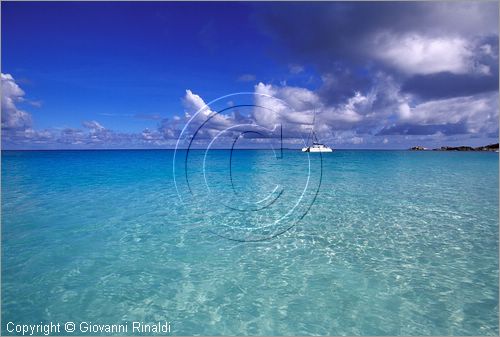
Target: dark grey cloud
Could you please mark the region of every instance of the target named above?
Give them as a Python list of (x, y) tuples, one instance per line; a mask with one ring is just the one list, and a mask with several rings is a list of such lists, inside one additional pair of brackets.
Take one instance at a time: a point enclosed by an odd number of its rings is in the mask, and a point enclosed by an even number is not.
[(288, 3), (285, 11), (280, 3), (259, 6), (257, 17), (264, 31), (278, 41), (277, 46), (281, 46), (283, 52), (279, 57), (290, 57), (289, 62), (312, 62), (323, 72), (332, 70), (336, 62), (370, 63), (373, 44), (369, 41), (378, 33), (393, 33), (399, 35), (407, 33), (418, 33), (424, 36), (462, 36), (468, 38), (479, 36), (496, 35), (498, 30), (498, 2), (477, 2), (358, 2), (308, 3), (304, 2)]
[(454, 74), (447, 72), (425, 75), (418, 75), (414, 76), (405, 82), (402, 87), (402, 91), (414, 94), (425, 100), (432, 99), (447, 98), (461, 96), (468, 96), (486, 92), (498, 90), (498, 72), (494, 75), (464, 74)]
[[(289, 3), (285, 12), (280, 4), (270, 4), (257, 11), (260, 27), (276, 41), (274, 55), (288, 64), (304, 64), (315, 68), (322, 78), (322, 84), (315, 92), (324, 111), (323, 122), (329, 127), (324, 136), (348, 129), (357, 136), (426, 136), (438, 133), (447, 136), (458, 135), (493, 134), (498, 125), (498, 105), (493, 103), (497, 100), (498, 81), (498, 3), (493, 1), (483, 2), (377, 2)], [(364, 99), (358, 103), (351, 104), (356, 96)]]
[(405, 80), (402, 85), (402, 91), (414, 94), (423, 100), (473, 95), (491, 91), (498, 91), (499, 85), (498, 46), (498, 37), (487, 36), (473, 41), (470, 52), (474, 53), (474, 64), (471, 64), (471, 73), (465, 73), (440, 72), (423, 75), (419, 74), (415, 75)]
[[(257, 11), (261, 28), (277, 41), (275, 46), (278, 57), (289, 63), (313, 64), (326, 80), (319, 93), (329, 102), (339, 102), (351, 96), (356, 91), (366, 92), (374, 84), (373, 73), (380, 70), (401, 81), (409, 80), (404, 89), (428, 96), (420, 87), (424, 86), (425, 76), (410, 78), (415, 75), (429, 75), (447, 71), (459, 75), (454, 80), (473, 80), (471, 92), (489, 91), (495, 82), (495, 78), (478, 76), (470, 78), (464, 75), (471, 73), (483, 73), (486, 69), (497, 79), (498, 67), (498, 4), (494, 2), (363, 2), (305, 3), (287, 3), (287, 11), (279, 4), (270, 4)], [(466, 91), (457, 84), (457, 93), (448, 87), (434, 97), (454, 97)], [(437, 78), (446, 82), (442, 74)]]
[(318, 93), (327, 104), (337, 104), (351, 97), (358, 91), (366, 92), (375, 85), (375, 80), (370, 70), (366, 68), (352, 68), (342, 63), (338, 62), (327, 72), (322, 75), (323, 85), (319, 88)]
[(462, 121), (457, 123), (435, 124), (429, 125), (407, 124), (403, 124), (390, 126), (385, 128), (380, 131), (377, 135), (381, 136), (396, 135), (432, 135), (438, 133), (445, 135), (467, 134), (468, 131), (466, 123)]

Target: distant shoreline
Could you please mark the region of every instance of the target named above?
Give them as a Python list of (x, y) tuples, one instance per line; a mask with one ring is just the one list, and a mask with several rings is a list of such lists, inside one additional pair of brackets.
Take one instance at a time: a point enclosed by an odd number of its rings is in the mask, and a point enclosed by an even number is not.
[(491, 144), (483, 146), (476, 147), (466, 146), (459, 146), (455, 147), (449, 146), (443, 146), (439, 148), (431, 149), (426, 148), (422, 146), (415, 146), (409, 149), (411, 151), (452, 151), (475, 152), (480, 152), (484, 151), (489, 152), (497, 152), (499, 149), (499, 143), (494, 143), (496, 144)]

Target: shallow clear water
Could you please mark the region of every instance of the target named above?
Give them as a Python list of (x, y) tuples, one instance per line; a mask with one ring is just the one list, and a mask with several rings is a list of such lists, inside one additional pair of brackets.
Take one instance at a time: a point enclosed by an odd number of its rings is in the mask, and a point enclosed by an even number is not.
[[(205, 174), (210, 190), (206, 188), (202, 171), (203, 151), (189, 154), (188, 188), (182, 165), (176, 168), (176, 190), (172, 170), (173, 151), (66, 151), (2, 152), (2, 333), (6, 322), (26, 323), (80, 321), (108, 324), (136, 321), (171, 321), (172, 334), (346, 335), (499, 335), (498, 288), (499, 186), (498, 153), (375, 151), (339, 151), (322, 156), (322, 177), (318, 157), (311, 157), (311, 168), (305, 154), (286, 150), (282, 159), (275, 159), (270, 151), (237, 151), (231, 165), (234, 189), (228, 181), (228, 151), (215, 151), (206, 159)], [(267, 205), (260, 210), (250, 210), (257, 205)], [(262, 240), (255, 243), (235, 240)]]

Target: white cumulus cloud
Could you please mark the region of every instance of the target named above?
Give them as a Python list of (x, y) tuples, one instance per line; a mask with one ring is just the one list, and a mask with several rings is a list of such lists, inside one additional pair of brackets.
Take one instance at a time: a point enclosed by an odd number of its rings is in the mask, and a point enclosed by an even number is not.
[(19, 86), (11, 75), (1, 73), (1, 104), (2, 116), (1, 120), (2, 124), (2, 129), (14, 129), (23, 130), (31, 127), (32, 123), (32, 119), (30, 114), (19, 109), (15, 104), (23, 101), (25, 93)]
[(388, 33), (382, 33), (375, 37), (374, 42), (375, 56), (381, 60), (403, 72), (409, 74), (430, 74), (438, 72), (449, 72), (459, 74), (467, 73), (472, 71), (474, 67), (472, 59), (474, 55), (467, 40), (460, 37), (428, 37), (421, 35), (411, 33), (400, 36)]

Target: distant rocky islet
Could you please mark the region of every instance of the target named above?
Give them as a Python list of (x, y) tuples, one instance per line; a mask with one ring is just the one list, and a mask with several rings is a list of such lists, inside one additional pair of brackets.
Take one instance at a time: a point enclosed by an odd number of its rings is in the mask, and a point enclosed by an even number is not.
[[(494, 143), (496, 144), (491, 144), (483, 146), (478, 147), (464, 146), (453, 147), (451, 146), (443, 146), (439, 148), (433, 149), (432, 150), (433, 151), (483, 151), (498, 152), (499, 148), (499, 143)], [(424, 151), (431, 150), (431, 149), (426, 148), (422, 146), (415, 146), (410, 148), (410, 150), (415, 151)]]

